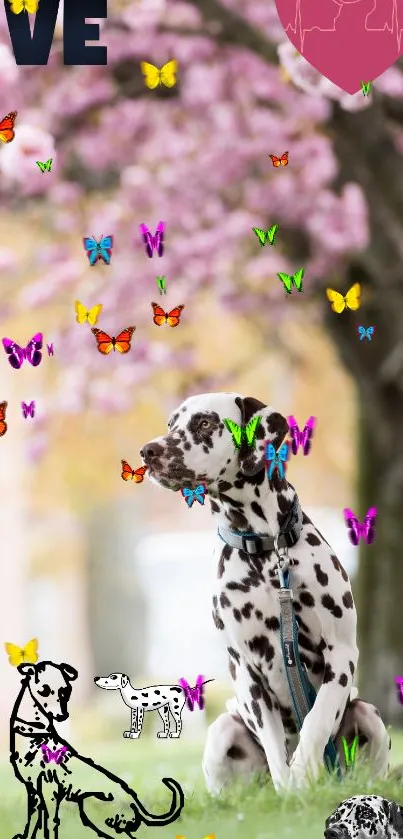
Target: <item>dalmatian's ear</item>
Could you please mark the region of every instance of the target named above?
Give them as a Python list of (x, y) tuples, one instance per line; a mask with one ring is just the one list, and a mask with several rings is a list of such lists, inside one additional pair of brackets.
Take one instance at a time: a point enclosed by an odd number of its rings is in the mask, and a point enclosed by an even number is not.
[(388, 815), (390, 823), (393, 828), (397, 833), (398, 837), (403, 837), (403, 807), (399, 805), (393, 801), (388, 802), (389, 807), (389, 811)]
[(65, 663), (61, 663), (60, 665), (60, 669), (67, 681), (74, 681), (78, 676), (78, 671), (69, 665)]
[(237, 396), (236, 403), (240, 410), (242, 425), (246, 425), (253, 418), (260, 417), (260, 421), (256, 431), (255, 445), (250, 447), (244, 437), (239, 452), (240, 467), (243, 474), (247, 476), (252, 476), (258, 473), (265, 465), (265, 442), (268, 440), (273, 443), (275, 450), (279, 448), (288, 431), (288, 424), (286, 419), (272, 408), (252, 397), (241, 398)]
[(128, 676), (124, 674), (121, 674), (121, 687), (124, 688), (126, 687), (129, 681)]
[(30, 677), (33, 676), (36, 670), (36, 665), (31, 663), (23, 663), (19, 665), (18, 664), (17, 670), (29, 680)]

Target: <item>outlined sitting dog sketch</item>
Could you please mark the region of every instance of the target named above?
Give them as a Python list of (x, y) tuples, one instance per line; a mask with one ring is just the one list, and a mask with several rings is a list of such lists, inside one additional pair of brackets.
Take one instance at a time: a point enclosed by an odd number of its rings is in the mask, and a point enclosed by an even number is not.
[[(342, 735), (350, 743), (358, 734), (360, 751), (365, 747), (373, 775), (384, 775), (388, 768), (389, 736), (376, 708), (358, 699), (352, 686), (358, 658), (356, 638), (356, 612), (348, 575), (322, 535), (302, 510), (294, 487), (276, 469), (269, 479), (265, 466), (266, 441), (272, 443), (277, 453), (289, 430), (286, 418), (259, 400), (234, 393), (205, 393), (188, 398), (170, 416), (167, 434), (145, 444), (141, 452), (150, 480), (175, 492), (205, 483), (217, 531), (217, 580), (213, 601), (213, 620), (226, 641), (235, 696), (224, 713), (210, 726), (202, 764), (208, 789), (216, 794), (235, 776), (247, 776), (265, 766), (277, 791), (289, 787), (302, 787), (322, 770), (324, 749), (332, 736), (343, 768)], [(279, 562), (288, 559), (294, 612), (299, 628), (298, 641), (301, 661), (317, 694), (313, 709), (305, 716), (299, 736), (285, 672), (280, 635)], [(240, 447), (235, 446), (225, 420), (245, 428), (259, 417), (253, 446), (243, 435)]]
[[(186, 700), (191, 711), (195, 702), (203, 709), (203, 686), (212, 680), (203, 681), (203, 677), (199, 676), (194, 688), (190, 687), (185, 679), (181, 680), (184, 686), (174, 685), (158, 685), (141, 688), (133, 688), (127, 675), (120, 673), (114, 673), (106, 677), (95, 677), (94, 681), (97, 686), (106, 690), (119, 690), (124, 703), (131, 709), (131, 719), (130, 730), (122, 732), (124, 738), (138, 739), (141, 735), (144, 717), (144, 712), (157, 710), (163, 722), (164, 727), (162, 731), (157, 732), (157, 738), (179, 738), (182, 731), (182, 713)], [(175, 731), (170, 730), (170, 721), (169, 710), (177, 726)]]
[[(133, 790), (122, 780), (89, 758), (82, 756), (68, 743), (60, 737), (54, 726), (54, 721), (64, 721), (69, 717), (68, 706), (72, 688), (70, 683), (78, 677), (77, 671), (69, 665), (44, 661), (36, 664), (20, 664), (17, 669), (22, 675), (22, 686), (10, 717), (10, 759), (16, 778), (26, 785), (28, 800), (28, 819), (22, 835), (18, 834), (15, 839), (57, 839), (60, 822), (59, 809), (62, 800), (77, 803), (82, 824), (92, 829), (98, 836), (113, 839), (122, 834), (132, 839), (141, 823), (152, 827), (170, 824), (178, 818), (184, 805), (184, 794), (178, 782), (171, 778), (162, 778), (163, 783), (173, 792), (171, 808), (164, 815), (152, 815), (144, 807)], [(85, 788), (81, 772), (79, 784), (75, 777), (83, 765), (87, 766)], [(96, 817), (90, 805), (91, 797), (97, 801)]]
[(403, 807), (395, 802), (376, 795), (357, 795), (343, 801), (326, 820), (324, 836), (328, 839), (403, 839)]

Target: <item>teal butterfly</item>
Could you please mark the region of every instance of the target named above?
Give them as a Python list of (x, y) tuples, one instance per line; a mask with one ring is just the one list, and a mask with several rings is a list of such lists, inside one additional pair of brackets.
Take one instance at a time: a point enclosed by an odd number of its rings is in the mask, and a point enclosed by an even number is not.
[(224, 423), (232, 435), (233, 442), (236, 447), (240, 448), (243, 439), (245, 438), (250, 448), (254, 445), (257, 427), (261, 420), (261, 417), (253, 417), (247, 424), (246, 426), (241, 426), (230, 419), (224, 419)]
[(292, 287), (293, 283), (299, 293), (303, 291), (303, 280), (305, 269), (301, 268), (293, 275), (289, 275), (286, 273), (277, 273), (278, 278), (283, 282), (285, 289), (286, 293), (291, 294)]
[(366, 83), (362, 81), (361, 80), (361, 85), (362, 91), (364, 96), (368, 96), (370, 92), (371, 87), (371, 83), (370, 81)]
[(272, 246), (275, 244), (275, 236), (279, 226), (278, 224), (274, 224), (273, 226), (266, 231), (262, 229), (256, 227), (252, 228), (253, 232), (258, 236), (262, 248), (268, 240)]
[(51, 171), (51, 168), (53, 159), (52, 158), (45, 162), (36, 161), (36, 162), (42, 173)]
[(166, 280), (165, 275), (161, 276), (157, 276), (156, 279), (157, 285), (161, 294), (166, 294)]
[(273, 475), (274, 469), (277, 469), (281, 479), (284, 479), (285, 475), (285, 465), (289, 458), (289, 448), (287, 443), (283, 443), (277, 453), (274, 446), (271, 442), (266, 442), (266, 465), (268, 478), (271, 479)]
[(346, 738), (342, 735), (342, 742), (345, 760), (346, 768), (354, 765), (356, 753), (357, 750), (359, 737), (356, 735), (350, 748), (347, 743)]

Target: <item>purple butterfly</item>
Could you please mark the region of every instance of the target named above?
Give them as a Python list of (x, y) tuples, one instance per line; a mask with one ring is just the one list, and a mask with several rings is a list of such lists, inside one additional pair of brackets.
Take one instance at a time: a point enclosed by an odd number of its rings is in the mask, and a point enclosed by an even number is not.
[(213, 679), (205, 681), (203, 676), (199, 675), (197, 678), (195, 687), (191, 688), (188, 682), (183, 678), (178, 679), (178, 683), (184, 690), (186, 697), (187, 705), (190, 711), (193, 711), (195, 702), (199, 705), (199, 709), (203, 711), (204, 705), (203, 686), (209, 682), (214, 681)]
[(49, 357), (51, 354), (53, 357), (54, 353), (54, 346), (52, 342), (51, 344), (47, 344), (47, 349)]
[(140, 229), (146, 249), (147, 254), (151, 258), (155, 249), (159, 257), (162, 257), (164, 250), (164, 243), (163, 245), (164, 238), (165, 222), (160, 221), (157, 226), (155, 235), (153, 236), (145, 224), (140, 224)]
[(53, 752), (46, 744), (42, 744), (41, 747), (43, 754), (45, 762), (48, 763), (54, 760), (57, 765), (61, 763), (64, 753), (68, 750), (68, 746), (63, 746)]
[(401, 677), (395, 676), (395, 681), (399, 688), (400, 693), (398, 695), (401, 703), (403, 704), (403, 678)]
[(19, 369), (25, 358), (32, 366), (38, 366), (42, 360), (43, 334), (41, 333), (36, 333), (31, 339), (25, 348), (21, 347), (15, 342), (7, 338), (3, 338), (2, 341), (4, 348), (9, 357), (8, 359), (11, 366), (15, 369)]
[(35, 400), (32, 400), (29, 404), (29, 405), (23, 401), (22, 403), (21, 401), (21, 406), (24, 418), (31, 416), (31, 418), (34, 418), (35, 414)]
[(294, 416), (291, 415), (287, 418), (291, 437), (291, 445), (292, 453), (296, 455), (300, 446), (302, 447), (305, 456), (310, 453), (312, 443), (311, 442), (316, 421), (315, 417), (311, 416), (306, 423), (303, 431), (300, 430)]
[(362, 536), (368, 545), (374, 541), (375, 535), (375, 524), (377, 513), (377, 508), (373, 507), (369, 508), (362, 524), (359, 521), (351, 509), (347, 508), (343, 510), (346, 526), (347, 524), (349, 538), (352, 544), (357, 546)]

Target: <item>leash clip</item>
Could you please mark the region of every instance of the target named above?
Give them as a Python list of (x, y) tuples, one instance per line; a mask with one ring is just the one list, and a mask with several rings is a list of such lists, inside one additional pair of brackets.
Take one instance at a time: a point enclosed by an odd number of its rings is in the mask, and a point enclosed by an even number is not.
[(283, 550), (284, 552), (280, 555), (280, 549), (278, 543), (278, 541), (280, 534), (277, 534), (274, 538), (274, 550), (276, 554), (278, 560), (276, 568), (279, 577), (280, 585), (282, 589), (289, 588), (285, 583), (284, 574), (288, 571), (290, 564), (290, 559), (288, 555), (288, 549), (286, 546)]

